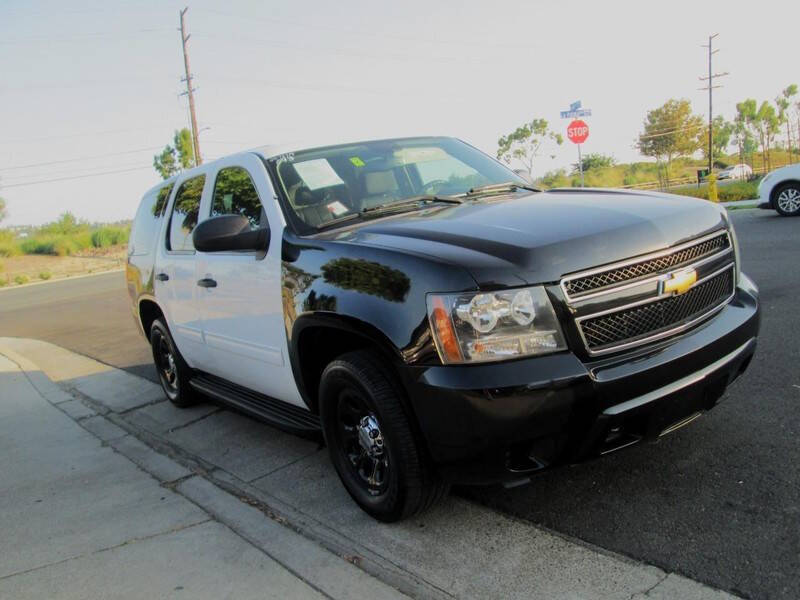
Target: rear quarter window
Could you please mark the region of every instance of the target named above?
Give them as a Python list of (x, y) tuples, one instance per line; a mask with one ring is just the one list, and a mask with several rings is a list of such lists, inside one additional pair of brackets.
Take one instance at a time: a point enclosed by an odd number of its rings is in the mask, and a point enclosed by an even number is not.
[(155, 244), (155, 239), (160, 231), (164, 217), (166, 205), (173, 187), (171, 183), (145, 195), (138, 210), (134, 221), (129, 251), (131, 255), (145, 255), (151, 253)]

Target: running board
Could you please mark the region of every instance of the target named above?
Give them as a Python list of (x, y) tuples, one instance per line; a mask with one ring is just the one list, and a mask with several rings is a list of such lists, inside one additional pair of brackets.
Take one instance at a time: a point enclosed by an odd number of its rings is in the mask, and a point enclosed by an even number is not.
[(320, 422), (318, 416), (302, 408), (247, 389), (225, 380), (211, 375), (200, 373), (191, 378), (190, 385), (197, 391), (210, 397), (232, 406), (282, 429), (301, 434), (318, 433), (321, 429)]

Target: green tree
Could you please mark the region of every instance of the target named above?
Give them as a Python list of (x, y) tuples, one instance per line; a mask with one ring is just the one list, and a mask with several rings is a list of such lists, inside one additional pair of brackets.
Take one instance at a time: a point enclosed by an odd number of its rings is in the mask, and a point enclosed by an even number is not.
[(733, 131), (734, 143), (737, 145), (740, 164), (749, 162), (752, 167), (752, 156), (757, 149), (757, 144), (753, 135), (746, 122), (743, 114), (738, 113), (733, 123)]
[[(599, 153), (591, 153), (582, 157), (581, 163), (584, 172), (594, 169), (598, 169), (612, 167), (616, 165), (616, 159), (612, 156), (606, 155)], [(576, 162), (573, 166), (574, 172), (579, 172), (579, 166)]]
[(178, 173), (180, 170), (177, 162), (175, 149), (168, 145), (159, 155), (155, 155), (153, 159), (153, 165), (155, 169), (159, 174), (165, 180)]
[(539, 154), (546, 143), (554, 143), (561, 146), (564, 137), (549, 128), (548, 120), (543, 119), (535, 119), (520, 126), (514, 131), (498, 140), (497, 158), (502, 160), (510, 165), (515, 160), (519, 161), (525, 168), (530, 176), (532, 177), (534, 163)]
[(196, 166), (191, 133), (188, 128), (184, 128), (174, 133), (173, 146), (177, 153), (179, 163), (182, 169), (188, 169)]
[(668, 187), (672, 161), (678, 157), (691, 155), (696, 152), (700, 143), (699, 134), (703, 128), (703, 122), (700, 116), (692, 114), (690, 102), (685, 99), (670, 99), (661, 107), (648, 111), (644, 123), (644, 131), (640, 134), (637, 146), (641, 154), (656, 158), (660, 168), (663, 166), (663, 180), (659, 168), (659, 177)]
[(735, 121), (737, 129), (737, 133), (740, 137), (740, 149), (743, 142), (749, 139), (754, 146), (748, 154), (752, 156), (759, 143), (755, 141), (758, 136), (759, 129), (757, 104), (755, 99), (747, 99), (736, 104), (737, 115)]
[(154, 156), (153, 165), (156, 170), (163, 179), (167, 179), (172, 176), (184, 170), (195, 166), (195, 162), (191, 132), (186, 128), (175, 131), (173, 139), (173, 146), (167, 145), (161, 153)]
[[(726, 152), (729, 145), (735, 129), (734, 124), (728, 122), (723, 116), (719, 115), (713, 119), (712, 124), (713, 156), (718, 157)], [(708, 160), (708, 147), (707, 142), (700, 144), (704, 158)], [(707, 141), (708, 133), (708, 129), (707, 125), (701, 134), (702, 139)]]
[(0, 222), (2, 222), (7, 216), (6, 201), (2, 198), (0, 198)]
[(758, 126), (759, 138), (762, 148), (762, 152), (767, 170), (771, 170), (771, 149), (775, 134), (779, 131), (780, 124), (777, 111), (768, 101), (763, 101), (756, 114), (756, 122)]
[(780, 123), (786, 125), (787, 147), (790, 162), (793, 162), (792, 155), (792, 143), (791, 120), (789, 110), (792, 103), (792, 99), (798, 92), (798, 87), (795, 83), (786, 87), (775, 100), (778, 111), (778, 119)]
[(88, 225), (85, 221), (80, 221), (70, 212), (68, 211), (61, 214), (57, 220), (42, 226), (42, 233), (61, 235), (69, 235), (87, 229)]

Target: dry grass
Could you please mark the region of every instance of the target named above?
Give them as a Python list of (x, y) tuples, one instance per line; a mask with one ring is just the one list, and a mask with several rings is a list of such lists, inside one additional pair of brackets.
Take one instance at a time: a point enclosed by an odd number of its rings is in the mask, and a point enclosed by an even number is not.
[(6, 258), (0, 258), (0, 287), (5, 287), (19, 285), (16, 281), (23, 281), (26, 277), (30, 282), (41, 281), (47, 279), (53, 280), (117, 269), (123, 266), (126, 254), (126, 245), (86, 250), (77, 255), (69, 256), (58, 256), (33, 254), (29, 255), (19, 255)]

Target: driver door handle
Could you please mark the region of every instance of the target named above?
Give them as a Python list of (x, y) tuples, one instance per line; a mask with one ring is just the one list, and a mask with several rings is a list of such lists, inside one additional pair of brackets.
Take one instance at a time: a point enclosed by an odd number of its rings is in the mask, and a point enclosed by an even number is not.
[(201, 287), (208, 288), (212, 288), (217, 287), (217, 283), (214, 279), (208, 278), (205, 278), (198, 280), (197, 285)]

